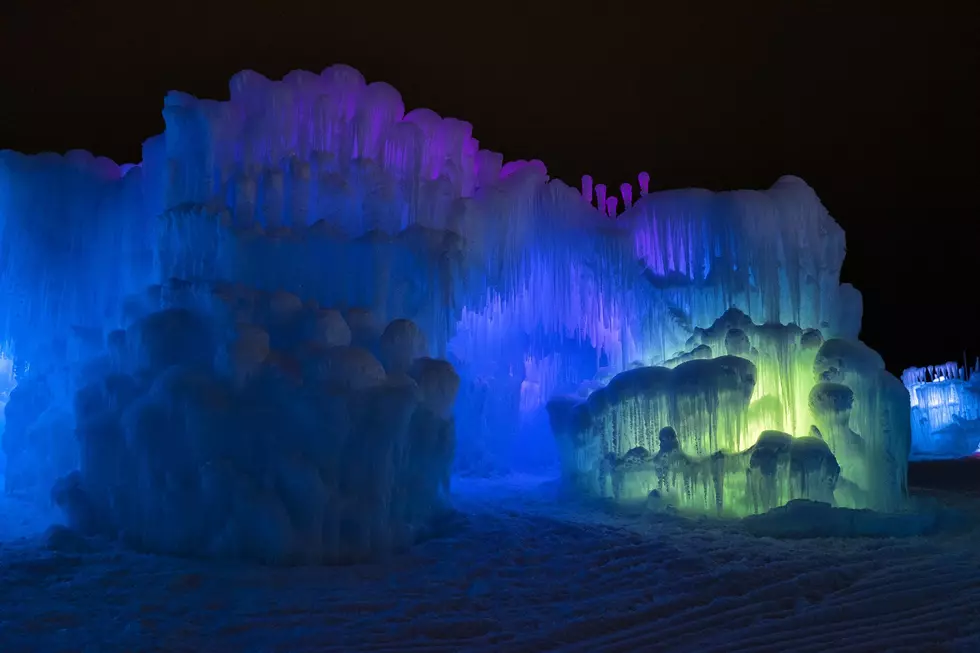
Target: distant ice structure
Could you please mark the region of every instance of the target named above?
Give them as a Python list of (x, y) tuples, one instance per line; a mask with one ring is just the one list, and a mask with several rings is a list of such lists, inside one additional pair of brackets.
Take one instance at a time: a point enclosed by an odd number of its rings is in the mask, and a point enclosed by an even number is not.
[(4, 444), (4, 434), (6, 426), (6, 407), (10, 398), (10, 393), (16, 385), (13, 367), (13, 361), (0, 349), (0, 488), (6, 487), (6, 447)]
[[(418, 327), (429, 355), (449, 361), (461, 380), (455, 410), (458, 470), (481, 473), (518, 466), (544, 465), (561, 457), (566, 478), (593, 475), (579, 487), (606, 494), (605, 479), (635, 463), (649, 466), (618, 483), (631, 498), (665, 468), (647, 460), (662, 453), (672, 456), (673, 500), (704, 512), (749, 512), (799, 496), (820, 496), (858, 507), (893, 505), (901, 495), (908, 449), (908, 406), (876, 355), (857, 343), (862, 310), (860, 292), (839, 280), (845, 237), (809, 186), (796, 177), (783, 177), (767, 190), (716, 193), (694, 189), (650, 193), (648, 173), (638, 174), (639, 199), (625, 183), (623, 202), (587, 175), (580, 191), (550, 179), (541, 161), (504, 161), (502, 155), (480, 148), (469, 124), (421, 108), (406, 112), (398, 91), (383, 82), (367, 83), (355, 69), (337, 64), (318, 74), (296, 70), (277, 83), (249, 70), (231, 79), (229, 101), (211, 101), (172, 91), (163, 102), (166, 131), (144, 142), (142, 163), (125, 167), (83, 152), (33, 156), (0, 152), (0, 324), (33, 383), (51, 390), (46, 405), (25, 404), (24, 423), (47, 434), (29, 441), (72, 450), (47, 466), (44, 477), (57, 476), (62, 462), (80, 456), (60, 422), (41, 422), (42, 413), (89, 419), (78, 406), (94, 379), (89, 361), (102, 359), (116, 332), (147, 319), (143, 288), (168, 288), (173, 277), (203, 288), (229, 283), (264, 293), (281, 292), (342, 311), (354, 347), (381, 347), (383, 326), (405, 319)], [(548, 433), (548, 401), (568, 395), (609, 406), (605, 417), (577, 410), (588, 421), (556, 426), (558, 445)], [(91, 471), (86, 476), (104, 491), (122, 477)], [(86, 479), (84, 446), (81, 477), (58, 486), (62, 500)], [(172, 490), (173, 475), (163, 462), (162, 486)], [(258, 366), (273, 365), (275, 342)], [(266, 410), (285, 408), (272, 393)], [(750, 470), (757, 488), (745, 489)]]
[(980, 451), (980, 358), (972, 370), (954, 362), (920, 368), (913, 367), (904, 371), (902, 379), (910, 395), (912, 440), (911, 459), (959, 458), (969, 456)]

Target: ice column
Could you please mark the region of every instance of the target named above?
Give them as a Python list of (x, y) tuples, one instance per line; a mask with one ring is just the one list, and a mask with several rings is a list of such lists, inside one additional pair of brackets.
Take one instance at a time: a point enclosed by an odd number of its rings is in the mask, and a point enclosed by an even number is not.
[(624, 211), (629, 209), (632, 205), (632, 187), (630, 183), (626, 182), (621, 185), (620, 189), (624, 204)]
[(597, 202), (597, 207), (599, 211), (605, 214), (606, 208), (606, 186), (603, 184), (598, 184), (595, 186), (595, 190)]
[(582, 195), (586, 202), (590, 204), (592, 203), (593, 193), (593, 178), (589, 175), (583, 175), (582, 180)]
[(610, 217), (616, 217), (617, 213), (618, 198), (614, 196), (606, 198), (606, 214)]
[(646, 196), (649, 192), (649, 185), (650, 177), (647, 172), (642, 172), (638, 174), (638, 179), (640, 188), (641, 196)]

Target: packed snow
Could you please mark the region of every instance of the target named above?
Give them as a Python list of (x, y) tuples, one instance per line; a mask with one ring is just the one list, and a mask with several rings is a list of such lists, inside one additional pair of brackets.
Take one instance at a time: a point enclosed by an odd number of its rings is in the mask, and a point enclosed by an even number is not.
[[(21, 505), (6, 499), (0, 555), (0, 640), (4, 653), (154, 651), (180, 652), (273, 651), (289, 652), (426, 651), (692, 651), (730, 653), (741, 651), (975, 651), (980, 649), (980, 560), (974, 527), (909, 538), (816, 539), (788, 540), (752, 536), (738, 521), (691, 520), (658, 513), (617, 510), (565, 501), (548, 478), (512, 476), (502, 480), (458, 480), (454, 492), (459, 514), (434, 538), (380, 564), (331, 567), (272, 568), (144, 555), (58, 533), (45, 539), (43, 519), (29, 511), (19, 524), (11, 511)], [(980, 496), (960, 497), (958, 509), (980, 513)], [(27, 539), (12, 539), (30, 527), (35, 534)]]

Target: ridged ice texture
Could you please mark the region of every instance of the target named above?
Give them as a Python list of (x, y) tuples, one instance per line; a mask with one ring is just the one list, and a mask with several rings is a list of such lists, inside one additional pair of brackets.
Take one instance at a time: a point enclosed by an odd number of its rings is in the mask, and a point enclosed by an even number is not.
[(267, 290), (284, 289), (331, 305), (368, 307), (383, 319), (410, 318), (422, 326), (434, 354), (452, 356), (466, 379), (515, 386), (500, 414), (539, 412), (548, 396), (594, 377), (608, 377), (635, 362), (660, 363), (682, 351), (694, 328), (705, 327), (730, 307), (737, 307), (757, 323), (776, 321), (822, 330), (826, 336), (855, 337), (860, 327), (861, 294), (839, 281), (845, 236), (804, 181), (784, 176), (769, 190), (719, 193), (697, 190), (645, 193), (614, 219), (606, 216), (605, 184), (594, 185), (599, 209), (582, 200), (582, 193), (550, 178), (541, 161), (504, 162), (500, 154), (481, 149), (470, 124), (423, 109), (407, 110), (397, 91), (383, 82), (368, 83), (356, 70), (338, 64), (319, 74), (297, 71), (276, 82), (248, 70), (231, 79), (229, 101), (202, 100), (174, 91), (164, 102), (165, 132), (144, 142), (142, 163), (133, 169), (83, 154), (29, 156), (0, 152), (1, 324), (22, 355), (37, 357), (71, 325), (97, 327), (122, 324), (118, 308), (125, 293), (172, 276), (229, 279)]
[(372, 334), (362, 328), (369, 315), (325, 309), (287, 293), (261, 293), (243, 286), (198, 284), (174, 280), (130, 298), (131, 320), (126, 329), (110, 332), (105, 349), (85, 366), (74, 404), (81, 465), (58, 482), (51, 495), (78, 530), (119, 538), (140, 549), (161, 553), (251, 560), (268, 564), (342, 563), (377, 559), (412, 544), (444, 509), (455, 440), (451, 409), (460, 380), (449, 363), (427, 357), (417, 325), (401, 319)]
[[(794, 324), (755, 324), (742, 312), (730, 308), (707, 329), (696, 329), (688, 344), (689, 351), (658, 366), (633, 368), (614, 377), (600, 389), (582, 387), (578, 396), (553, 398), (548, 407), (566, 481), (588, 494), (623, 500), (645, 499), (655, 489), (659, 499), (680, 508), (710, 514), (744, 515), (764, 511), (799, 497), (831, 502), (848, 507), (891, 510), (903, 505), (910, 440), (906, 391), (897, 379), (885, 371), (882, 358), (858, 341), (836, 338), (825, 340), (818, 329), (802, 330)], [(671, 432), (665, 449), (664, 428)]]
[(980, 375), (980, 359), (972, 370), (953, 362), (921, 368), (908, 368), (902, 376), (909, 394), (911, 406), (912, 458), (958, 458), (968, 456), (980, 450)]

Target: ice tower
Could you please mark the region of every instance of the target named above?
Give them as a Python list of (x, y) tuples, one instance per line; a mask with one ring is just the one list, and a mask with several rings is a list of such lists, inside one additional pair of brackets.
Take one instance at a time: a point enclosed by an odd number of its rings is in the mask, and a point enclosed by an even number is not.
[[(271, 478), (306, 478), (306, 492), (340, 504), (354, 497), (388, 520), (403, 542), (442, 491), (419, 480), (413, 498), (395, 499), (390, 478), (444, 477), (452, 452), (463, 471), (560, 459), (564, 478), (582, 491), (627, 500), (655, 496), (701, 511), (746, 514), (804, 495), (851, 505), (890, 507), (901, 497), (909, 436), (908, 403), (902, 384), (886, 373), (880, 357), (859, 343), (861, 295), (838, 278), (845, 251), (843, 232), (802, 179), (783, 176), (769, 190), (714, 193), (698, 189), (649, 193), (649, 174), (638, 174), (639, 197), (623, 182), (622, 202), (586, 175), (580, 191), (550, 178), (541, 161), (504, 162), (502, 155), (480, 148), (470, 124), (423, 109), (407, 111), (397, 90), (339, 64), (319, 74), (296, 71), (277, 82), (247, 70), (231, 79), (229, 101), (211, 101), (172, 91), (164, 101), (165, 132), (144, 142), (142, 163), (126, 167), (79, 152), (31, 157), (0, 152), (0, 324), (20, 366), (23, 414), (29, 430), (46, 413), (59, 416), (42, 441), (70, 452), (46, 467), (50, 478), (81, 466), (58, 496), (85, 496), (90, 514), (104, 521), (113, 488), (144, 482), (148, 500), (111, 519), (130, 526), (145, 511), (170, 509), (160, 498), (207, 486), (225, 488)], [(222, 405), (255, 395), (256, 378), (269, 385), (262, 401), (293, 416), (297, 445), (278, 471), (221, 467), (205, 446), (208, 419), (226, 429), (245, 428), (172, 394), (188, 382)], [(352, 393), (344, 413), (351, 429), (370, 429), (362, 392), (378, 387), (369, 404), (403, 406), (387, 417), (401, 438), (372, 450), (310, 451), (310, 443), (343, 437), (312, 433), (319, 400), (289, 406), (282, 385)], [(131, 406), (164, 395), (176, 415), (191, 412), (204, 420), (170, 451), (132, 441), (142, 414)], [(316, 557), (310, 515), (289, 503), (300, 487), (266, 480), (264, 519), (303, 523), (276, 552)], [(370, 494), (368, 480), (330, 485), (337, 456), (360, 456), (367, 471), (374, 454), (388, 460), (386, 490)], [(139, 451), (151, 481), (112, 473), (113, 447)], [(61, 424), (66, 415), (79, 427), (81, 450)], [(170, 549), (204, 547), (188, 533)], [(130, 435), (114, 441), (95, 423)], [(286, 474), (299, 456), (304, 473)]]

